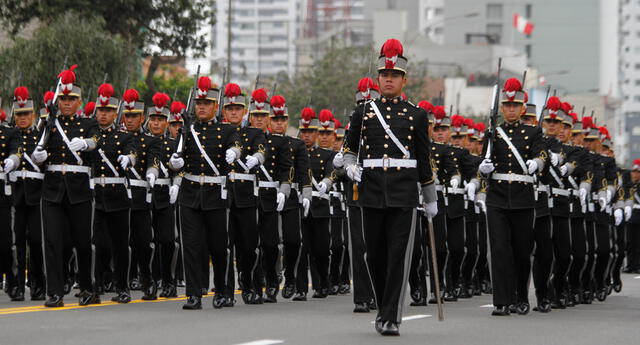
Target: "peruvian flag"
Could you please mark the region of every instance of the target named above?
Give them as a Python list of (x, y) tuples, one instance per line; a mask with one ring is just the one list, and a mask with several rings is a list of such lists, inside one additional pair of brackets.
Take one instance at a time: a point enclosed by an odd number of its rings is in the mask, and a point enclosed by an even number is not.
[(522, 16), (517, 13), (515, 14), (514, 15), (513, 24), (516, 29), (520, 32), (526, 35), (531, 35), (534, 28), (534, 27), (533, 23), (532, 23)]

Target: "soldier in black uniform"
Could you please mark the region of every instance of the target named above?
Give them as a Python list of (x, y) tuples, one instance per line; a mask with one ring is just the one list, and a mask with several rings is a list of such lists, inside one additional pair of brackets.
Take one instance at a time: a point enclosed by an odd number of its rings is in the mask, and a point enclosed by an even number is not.
[[(259, 263), (258, 247), (259, 239), (257, 213), (257, 202), (258, 188), (254, 168), (262, 164), (265, 160), (265, 149), (266, 139), (261, 129), (248, 126), (242, 126), (243, 118), (247, 112), (246, 105), (246, 98), (237, 84), (230, 83), (225, 86), (222, 111), (227, 122), (231, 124), (238, 134), (243, 155), (230, 164), (230, 171), (228, 175), (229, 204), (230, 208), (228, 227), (232, 245), (235, 249), (239, 278), (241, 280), (242, 298), (245, 304), (262, 304), (261, 294), (257, 292), (260, 286), (257, 277), (257, 267)], [(228, 270), (229, 278), (227, 287), (228, 293), (232, 295), (234, 291), (234, 270)]]
[[(128, 167), (126, 176), (131, 189), (132, 203), (130, 216), (131, 244), (137, 260), (131, 263), (131, 269), (135, 271), (136, 267), (139, 269), (141, 286), (143, 291), (142, 300), (157, 300), (157, 284), (152, 275), (152, 266), (155, 253), (154, 233), (152, 225), (151, 211), (152, 193), (158, 171), (154, 166), (154, 162), (160, 154), (160, 139), (152, 136), (145, 132), (143, 125), (145, 121), (144, 103), (140, 102), (138, 92), (134, 89), (129, 89), (123, 95), (124, 103), (123, 118), (127, 132), (131, 134), (136, 157), (135, 165)], [(169, 101), (168, 96), (154, 95), (154, 107), (165, 107)]]
[(152, 136), (159, 139), (159, 150), (153, 161), (153, 168), (148, 171), (155, 176), (152, 191), (152, 225), (154, 233), (154, 240), (159, 266), (154, 268), (154, 280), (162, 279), (162, 291), (159, 297), (177, 297), (176, 276), (176, 270), (179, 248), (174, 204), (177, 198), (179, 186), (174, 183), (174, 174), (168, 167), (170, 158), (176, 148), (176, 140), (170, 137), (168, 132), (170, 109), (180, 113), (182, 107), (178, 104), (179, 110), (175, 109), (176, 103), (172, 104), (172, 108), (168, 108), (168, 95), (157, 93), (152, 100), (160, 106), (149, 107), (147, 128)]
[[(336, 170), (336, 174), (339, 179), (339, 192), (334, 191), (332, 195), (337, 195), (340, 200), (340, 210), (336, 212), (334, 207), (334, 216), (338, 217), (341, 224), (342, 236), (343, 243), (342, 248), (343, 252), (341, 256), (338, 281), (339, 285), (338, 294), (346, 294), (350, 292), (351, 288), (351, 277), (352, 273), (351, 266), (351, 255), (347, 213), (347, 202), (346, 198), (347, 194), (346, 188), (349, 181), (346, 177), (346, 170), (337, 168), (333, 165)], [(341, 128), (341, 124), (337, 118), (333, 120), (336, 125), (335, 132), (335, 139), (333, 145), (333, 149), (336, 153), (334, 160), (338, 154), (342, 155), (344, 144), (344, 138), (346, 134), (346, 128)]]
[[(267, 139), (264, 145), (264, 163), (259, 167), (254, 168), (258, 177), (259, 196), (258, 203), (258, 226), (260, 237), (261, 267), (264, 274), (265, 296), (262, 300), (266, 303), (276, 303), (279, 289), (278, 272), (278, 259), (283, 235), (280, 230), (283, 226), (278, 213), (284, 209), (286, 200), (290, 197), (291, 187), (294, 177), (292, 155), (289, 142), (283, 134), (270, 132), (268, 128), (271, 119), (278, 117), (288, 117), (284, 98), (277, 95), (271, 98), (272, 106), (267, 101), (267, 92), (263, 89), (257, 89), (252, 94), (252, 100), (249, 107), (249, 120), (252, 127), (262, 130)], [(262, 288), (261, 283), (258, 292), (261, 296)]]
[(224, 125), (216, 121), (217, 100), (220, 90), (211, 87), (211, 80), (207, 77), (200, 77), (196, 92), (195, 114), (197, 119), (190, 127), (183, 130), (185, 142), (181, 158), (178, 152), (171, 157), (169, 165), (173, 171), (184, 171), (179, 194), (182, 252), (185, 270), (187, 302), (182, 309), (201, 309), (201, 298), (205, 281), (208, 281), (208, 265), (203, 259), (204, 254), (213, 258), (215, 296), (213, 302), (214, 309), (234, 305), (233, 298), (227, 289), (228, 281), (227, 271), (231, 268), (231, 247), (227, 224), (227, 203), (226, 176), (230, 170), (229, 165), (241, 157), (240, 137), (234, 125)]
[[(298, 265), (297, 288), (297, 293), (293, 300), (305, 300), (308, 289), (308, 269), (314, 277), (313, 283), (314, 293), (313, 298), (327, 298), (329, 290), (330, 240), (330, 198), (329, 191), (332, 185), (333, 173), (333, 160), (334, 152), (317, 146), (318, 132), (321, 124), (317, 119), (313, 119), (309, 125), (300, 129), (300, 136), (309, 153), (309, 168), (308, 172), (313, 188), (310, 210), (302, 222), (302, 256)], [(334, 124), (329, 119), (324, 119), (323, 130)]]
[[(20, 164), (19, 151), (19, 140), (17, 130), (4, 124), (7, 116), (3, 110), (0, 110), (0, 158), (2, 161), (2, 168), (0, 171), (0, 179), (2, 191), (0, 194), (0, 281), (4, 275), (9, 286), (12, 279), (15, 281), (14, 264), (14, 256), (12, 220), (12, 194), (11, 185), (7, 173), (16, 168)], [(17, 287), (13, 290), (18, 291)]]
[[(97, 286), (102, 285), (103, 274), (102, 269), (109, 266), (112, 258), (114, 269), (114, 282), (117, 295), (111, 299), (119, 303), (127, 303), (131, 301), (128, 277), (130, 261), (130, 226), (129, 221), (131, 204), (130, 193), (125, 176), (127, 167), (135, 162), (136, 158), (135, 149), (131, 141), (132, 135), (121, 130), (115, 122), (120, 101), (114, 95), (114, 88), (109, 84), (102, 84), (98, 89), (98, 98), (96, 104), (96, 120), (99, 126), (99, 141), (97, 149), (92, 152), (95, 193), (94, 242), (97, 251), (96, 260), (96, 266)], [(111, 246), (106, 245), (111, 242)]]
[[(289, 117), (287, 113), (284, 97), (281, 101), (277, 97), (271, 107), (270, 126), (273, 135), (282, 135), (287, 141), (290, 151), (290, 158), (293, 169), (293, 176), (290, 196), (286, 197), (281, 212), (284, 276), (285, 280), (282, 292), (282, 297), (287, 299), (292, 297), (296, 291), (296, 284), (298, 276), (300, 262), (302, 258), (302, 245), (301, 214), (308, 214), (312, 197), (311, 184), (309, 176), (309, 154), (303, 141), (297, 138), (286, 136)], [(306, 300), (306, 293), (301, 293), (296, 296), (298, 300)], [(310, 108), (306, 108), (302, 110), (303, 120), (309, 112)], [(274, 110), (274, 106), (279, 109)]]
[[(29, 277), (31, 300), (45, 300), (45, 282), (42, 252), (42, 239), (40, 217), (40, 202), (42, 182), (44, 175), (29, 156), (35, 148), (40, 133), (35, 127), (35, 115), (33, 102), (26, 87), (19, 87), (14, 90), (14, 99), (12, 111), (16, 131), (10, 131), (4, 125), (0, 126), (2, 147), (1, 154), (4, 162), (2, 170), (3, 189), (2, 204), (13, 195), (14, 216), (13, 221), (13, 237), (11, 230), (11, 209), (6, 213), (4, 206), (0, 206), (2, 213), (0, 244), (3, 248), (0, 260), (0, 266), (7, 263), (6, 269), (0, 271), (0, 280), (3, 271), (7, 273), (8, 293), (12, 301), (24, 301), (25, 273), (27, 258), (27, 242), (29, 246)], [(16, 144), (20, 145), (17, 151), (12, 146)], [(14, 255), (18, 262), (14, 262)]]
[(631, 186), (629, 192), (632, 198), (632, 210), (627, 229), (627, 263), (624, 272), (627, 273), (640, 273), (640, 231), (638, 231), (640, 224), (640, 159), (635, 159), (633, 162), (630, 174), (631, 179), (630, 180)]
[(96, 148), (99, 138), (99, 129), (95, 120), (79, 118), (75, 115), (81, 104), (81, 88), (75, 84), (75, 65), (59, 74), (60, 84), (57, 96), (59, 112), (55, 119), (50, 117), (48, 121), (55, 121), (45, 145), (36, 149), (32, 155), (34, 163), (42, 165), (41, 169), (45, 171), (42, 194), (42, 219), (44, 239), (44, 250), (48, 299), (45, 303), (45, 307), (62, 307), (64, 291), (64, 263), (65, 237), (70, 236), (77, 253), (78, 275), (80, 290), (80, 305), (100, 303), (99, 297), (94, 289), (94, 279), (92, 275), (93, 255), (92, 241), (93, 225), (93, 184), (90, 174), (91, 160), (88, 153)]
[[(401, 99), (402, 89), (406, 82), (407, 59), (402, 55), (403, 49), (399, 40), (389, 39), (383, 45), (378, 62), (378, 82), (383, 97), (369, 102), (362, 108), (358, 106), (352, 118), (344, 156), (345, 168), (350, 179), (359, 182), (357, 198), (361, 200), (364, 235), (367, 248), (366, 256), (378, 307), (378, 315), (375, 322), (375, 330), (384, 335), (398, 335), (413, 246), (416, 214), (421, 188), (423, 196), (423, 206), (427, 216), (432, 217), (437, 214), (436, 196), (433, 176), (429, 162), (428, 118), (425, 111)], [(358, 165), (362, 157), (362, 168)]]
[[(177, 139), (180, 131), (183, 129), (184, 123), (183, 113), (186, 108), (186, 105), (178, 101), (173, 101), (171, 105), (169, 120), (169, 137), (173, 139)], [(184, 263), (181, 250), (178, 250), (177, 263), (175, 272), (176, 280), (176, 286), (181, 287), (185, 287), (184, 278)], [(173, 201), (172, 205), (176, 202), (182, 180), (182, 174), (174, 174), (172, 188), (170, 188), (170, 199)], [(176, 215), (175, 216), (176, 221), (175, 223), (177, 232), (179, 247), (181, 242), (180, 234), (181, 234), (180, 228), (179, 215), (180, 214), (179, 207), (174, 207)], [(208, 258), (206, 267), (208, 273)], [(206, 285), (208, 291), (208, 282)]]
[(535, 213), (534, 209), (535, 205), (533, 185), (535, 172), (544, 168), (547, 156), (543, 152), (542, 132), (539, 128), (523, 125), (519, 118), (525, 113), (524, 93), (518, 79), (509, 79), (505, 83), (502, 93), (501, 109), (505, 120), (503, 124), (493, 130), (496, 136), (487, 139), (482, 150), (485, 158), (479, 167), (480, 172), (489, 179), (486, 202), (491, 255), (494, 315), (510, 315), (509, 305), (516, 305), (517, 313), (526, 314), (529, 310), (527, 288), (530, 272), (530, 257), (534, 243), (534, 234), (533, 229)]

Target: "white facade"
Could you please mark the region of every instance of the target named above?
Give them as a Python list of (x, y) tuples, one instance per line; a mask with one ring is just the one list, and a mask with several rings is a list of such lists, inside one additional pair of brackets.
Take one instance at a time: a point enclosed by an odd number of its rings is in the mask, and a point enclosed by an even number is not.
[(445, 0), (419, 0), (418, 23), (418, 29), (420, 33), (428, 38), (432, 41), (440, 44), (444, 44), (444, 12), (443, 8)]
[(637, 1), (620, 1), (619, 15), (620, 23), (620, 37), (619, 42), (620, 46), (619, 73), (620, 96), (622, 102), (621, 109), (624, 120), (624, 134), (628, 140), (627, 151), (629, 154), (628, 159), (633, 159), (640, 158), (640, 3)]

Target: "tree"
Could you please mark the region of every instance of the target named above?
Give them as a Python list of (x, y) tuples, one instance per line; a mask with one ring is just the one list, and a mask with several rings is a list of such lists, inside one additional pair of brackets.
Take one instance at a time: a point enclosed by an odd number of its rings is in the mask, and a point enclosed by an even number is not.
[(154, 75), (159, 65), (175, 63), (188, 54), (196, 57), (203, 56), (208, 45), (205, 35), (199, 35), (200, 28), (212, 26), (215, 19), (214, 0), (117, 0), (101, 1), (79, 0), (0, 0), (0, 20), (8, 26), (11, 34), (15, 35), (27, 24), (36, 19), (46, 25), (54, 24), (61, 15), (71, 12), (77, 13), (80, 18), (102, 18), (107, 25), (105, 27), (110, 33), (122, 37), (140, 50), (142, 56), (149, 56), (151, 60), (145, 81), (151, 92), (156, 90)]
[[(138, 58), (135, 53), (135, 48), (122, 39), (112, 35), (104, 29), (106, 23), (100, 18), (92, 18), (82, 19), (72, 14), (66, 14), (48, 26), (41, 26), (30, 39), (16, 39), (14, 46), (0, 52), (0, 74), (3, 78), (0, 85), (0, 95), (6, 100), (12, 100), (14, 88), (21, 85), (28, 86), (33, 100), (40, 104), (45, 91), (53, 89), (56, 85), (56, 76), (61, 71), (66, 56), (68, 67), (73, 64), (78, 64), (76, 71), (78, 83), (83, 89), (83, 98), (95, 98), (98, 85), (103, 81), (106, 72), (109, 82), (113, 84), (119, 95), (122, 91), (124, 82), (129, 74), (130, 85), (135, 81), (135, 71), (130, 68)], [(91, 88), (93, 91), (91, 96), (87, 94)]]

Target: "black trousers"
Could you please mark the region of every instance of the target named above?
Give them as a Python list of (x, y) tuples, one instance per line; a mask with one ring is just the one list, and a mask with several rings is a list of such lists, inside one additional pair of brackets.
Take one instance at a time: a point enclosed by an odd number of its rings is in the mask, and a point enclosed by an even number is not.
[[(235, 251), (239, 274), (243, 285), (243, 290), (256, 290), (259, 286), (256, 276), (256, 270), (258, 263), (258, 250), (259, 236), (257, 220), (257, 211), (255, 207), (250, 207), (240, 208), (232, 206), (229, 212), (229, 224), (228, 228), (231, 241), (231, 246)], [(235, 273), (233, 269), (227, 271), (228, 276), (227, 293), (232, 296), (235, 289)]]
[(60, 204), (42, 200), (42, 219), (44, 238), (44, 249), (46, 273), (47, 291), (48, 295), (56, 295), (60, 296), (64, 295), (65, 271), (65, 237), (70, 236), (72, 246), (76, 248), (78, 272), (77, 280), (81, 290), (93, 291), (94, 278), (92, 274), (92, 268), (94, 264), (92, 242), (92, 226), (93, 206), (91, 200), (72, 205), (65, 196)]
[(552, 224), (553, 230), (552, 234), (554, 259), (553, 272), (553, 284), (555, 291), (555, 296), (560, 297), (568, 291), (567, 280), (571, 263), (571, 233), (569, 219), (568, 217), (553, 216)]
[[(444, 281), (446, 278), (444, 273), (448, 258), (447, 245), (447, 228), (446, 215), (442, 213), (437, 215), (432, 219), (434, 230), (435, 249), (440, 281), (440, 291), (444, 291), (445, 282)], [(430, 279), (431, 293), (435, 295), (435, 286), (434, 275), (430, 273)], [(429, 262), (431, 262), (431, 255), (429, 251), (428, 258)], [(429, 270), (433, 267), (432, 263), (429, 264)], [(423, 226), (427, 227), (427, 222), (425, 221)], [(428, 236), (426, 241), (429, 241)], [(430, 244), (428, 248), (431, 248)]]
[(595, 284), (597, 289), (602, 289), (605, 285), (609, 267), (611, 260), (611, 229), (609, 223), (596, 222), (595, 229), (596, 251), (596, 255), (594, 275)]
[(184, 260), (186, 291), (186, 296), (201, 296), (204, 281), (208, 281), (209, 272), (208, 264), (204, 267), (204, 256), (213, 258), (214, 284), (216, 293), (224, 295), (228, 292), (226, 288), (228, 281), (227, 271), (231, 268), (230, 241), (229, 234), (227, 230), (227, 209), (203, 210), (182, 206), (180, 206), (180, 215), (182, 246), (182, 253)]
[(177, 262), (176, 266), (175, 275), (176, 279), (184, 281), (184, 261), (182, 255), (181, 247), (180, 243), (182, 243), (181, 239), (180, 222), (178, 221), (180, 218), (180, 208), (174, 205), (174, 216), (176, 220), (175, 222), (176, 230), (176, 240), (178, 245), (177, 258)]
[(174, 206), (170, 206), (162, 209), (153, 209), (152, 214), (152, 223), (154, 234), (155, 245), (159, 250), (159, 271), (164, 286), (168, 284), (175, 285), (175, 277), (176, 265), (178, 257), (179, 248), (177, 232)]
[(315, 270), (317, 281), (313, 288), (320, 289), (327, 289), (329, 286), (329, 266), (330, 244), (330, 218), (313, 218), (310, 213), (308, 217), (302, 220), (302, 248), (300, 261), (298, 267), (296, 287), (297, 292), (308, 292), (308, 269)]
[(615, 283), (621, 283), (621, 271), (624, 260), (626, 256), (626, 243), (625, 230), (627, 226), (627, 222), (622, 222), (621, 224), (615, 227), (614, 235), (615, 251), (615, 260), (612, 267), (611, 272), (611, 281)]
[(463, 287), (468, 289), (475, 284), (474, 274), (476, 265), (478, 261), (478, 222), (472, 221), (467, 221), (465, 227), (465, 249), (466, 251), (462, 265)]
[[(15, 283), (20, 291), (24, 291), (25, 281), (25, 271), (28, 262), (28, 267), (30, 287), (31, 291), (37, 288), (45, 288), (44, 266), (42, 244), (42, 238), (40, 205), (28, 206), (14, 206), (14, 225), (15, 243), (17, 254), (17, 264), (18, 272)], [(29, 253), (27, 257), (27, 243), (29, 249)]]
[(478, 260), (476, 266), (475, 274), (476, 278), (476, 286), (481, 286), (483, 282), (490, 282), (490, 276), (488, 264), (488, 234), (486, 218), (486, 214), (483, 212), (479, 215), (478, 230)]
[(452, 292), (458, 285), (460, 281), (462, 264), (465, 254), (465, 221), (464, 217), (450, 218), (447, 217), (447, 238), (448, 258), (445, 272), (446, 276), (445, 281), (445, 287), (447, 291)]
[(285, 210), (281, 211), (283, 250), (283, 257), (285, 284), (291, 284), (295, 285), (298, 268), (301, 257), (302, 243), (300, 209), (296, 207), (295, 209)]
[(569, 273), (569, 279), (570, 291), (575, 294), (582, 291), (582, 277), (585, 269), (587, 258), (587, 246), (585, 222), (585, 218), (580, 217), (580, 218), (570, 218), (571, 230), (571, 250), (572, 262)]
[(535, 218), (534, 233), (535, 249), (532, 272), (536, 297), (539, 301), (544, 298), (550, 298), (549, 290), (551, 270), (553, 266), (554, 246), (552, 234), (552, 216), (546, 215)]
[(491, 258), (491, 263), (493, 294), (493, 304), (497, 306), (504, 306), (527, 301), (527, 294), (530, 271), (530, 258), (534, 243), (534, 235), (533, 226), (535, 209), (507, 209), (489, 206), (487, 212)]
[[(128, 209), (110, 212), (101, 211), (96, 209), (94, 220), (94, 243), (98, 253), (107, 250), (107, 255), (97, 255), (96, 270), (96, 276), (102, 278), (104, 266), (109, 266), (112, 257), (114, 272), (113, 280), (117, 291), (128, 291), (128, 279), (130, 264), (130, 249), (129, 245), (130, 237), (130, 210)], [(103, 281), (100, 279), (96, 279), (100, 285)], [(109, 258), (107, 262), (102, 261)]]
[(131, 264), (137, 266), (139, 270), (141, 283), (144, 289), (150, 285), (153, 279), (152, 274), (153, 259), (155, 254), (154, 232), (152, 225), (152, 215), (150, 210), (131, 210), (130, 215), (130, 239), (133, 249), (136, 253)]
[(365, 259), (366, 247), (364, 239), (362, 220), (362, 208), (355, 206), (348, 206), (348, 216), (350, 247), (351, 258), (353, 277), (353, 297), (354, 303), (370, 303), (373, 299), (373, 292), (371, 283), (371, 279)]
[(596, 244), (596, 226), (594, 221), (590, 220), (586, 220), (585, 224), (587, 245), (587, 260), (585, 268), (582, 279), (583, 279), (583, 289), (586, 291), (594, 292), (596, 288), (594, 277), (595, 266)]
[(340, 283), (342, 284), (351, 285), (351, 262), (349, 244), (350, 240), (349, 239), (348, 219), (346, 217), (342, 219), (342, 231), (344, 244), (343, 245), (342, 266), (341, 264)]
[(12, 270), (14, 266), (13, 242), (14, 244), (12, 228), (12, 213), (11, 206), (0, 206), (0, 281), (3, 275), (5, 275), (9, 281), (13, 275)]
[(640, 224), (628, 223), (626, 233), (627, 231), (627, 268), (632, 271), (640, 269)]
[(278, 219), (279, 217), (277, 211), (265, 212), (260, 205), (259, 207), (258, 220), (258, 229), (260, 237), (261, 265), (267, 287), (278, 287), (278, 278), (277, 265), (279, 253), (280, 236)]
[(424, 216), (420, 215), (417, 219), (415, 233), (414, 247), (413, 249), (410, 268), (409, 279), (409, 283), (410, 291), (420, 291), (424, 297), (428, 294), (427, 283), (427, 272), (430, 271), (430, 260), (428, 248), (428, 237), (426, 225), (426, 220), (423, 220)]
[(345, 251), (345, 241), (343, 233), (343, 219), (341, 218), (332, 217), (331, 220), (330, 245), (330, 285), (335, 286), (340, 285)]
[(363, 219), (365, 243), (367, 248), (366, 256), (374, 293), (378, 308), (378, 317), (383, 321), (392, 321), (400, 323), (402, 319), (402, 312), (407, 285), (415, 236), (416, 209), (412, 208), (392, 208), (378, 209), (364, 207), (363, 212)]

